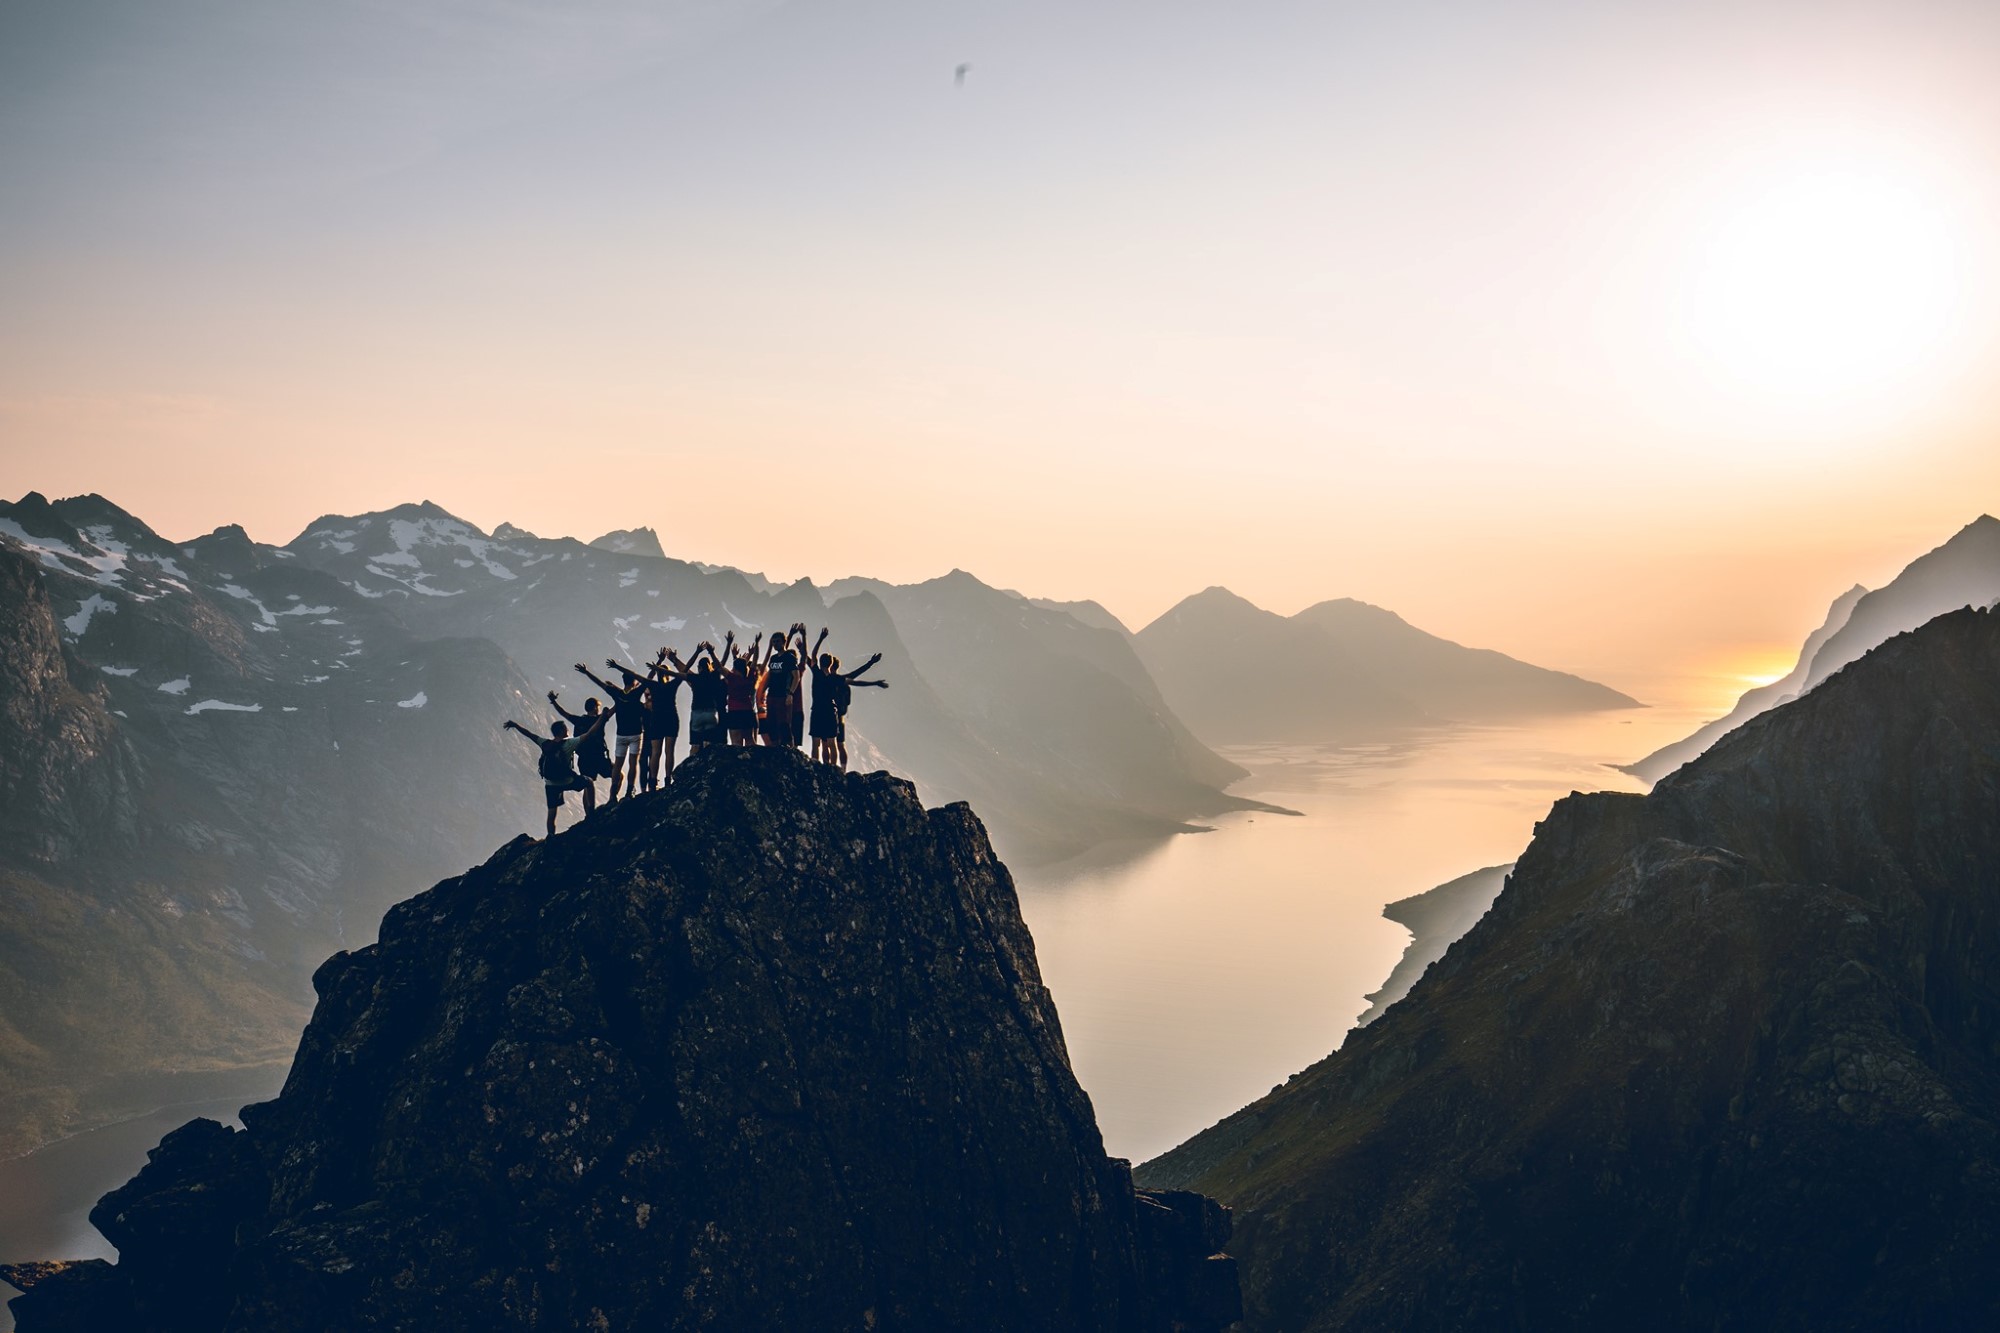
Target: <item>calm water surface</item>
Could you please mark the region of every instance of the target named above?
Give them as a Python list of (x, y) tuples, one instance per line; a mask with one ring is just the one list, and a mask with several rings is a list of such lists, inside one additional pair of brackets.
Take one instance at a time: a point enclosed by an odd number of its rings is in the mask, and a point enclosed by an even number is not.
[(1382, 907), (1470, 871), (1515, 860), (1553, 800), (1574, 790), (1642, 790), (1642, 784), (1612, 769), (1692, 730), (1701, 717), (1681, 710), (1650, 709), (1518, 726), (1437, 731), (1389, 744), (1331, 748), (1270, 746), (1223, 751), (1253, 775), (1233, 790), (1303, 812), (1300, 817), (1251, 814), (1222, 817), (1213, 832), (1109, 851), (1017, 875), (1024, 914), (1034, 934), (1043, 975), (1057, 1002), (1075, 1070), (1093, 1100), (1110, 1152), (1140, 1161), (1176, 1145), (1334, 1050), (1400, 956), (1410, 934), (1379, 915)]

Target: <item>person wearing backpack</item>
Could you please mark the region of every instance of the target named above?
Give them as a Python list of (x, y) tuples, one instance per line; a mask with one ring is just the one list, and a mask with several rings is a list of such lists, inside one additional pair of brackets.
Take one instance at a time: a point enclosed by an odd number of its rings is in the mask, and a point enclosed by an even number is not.
[(557, 691), (551, 690), (547, 695), (550, 704), (584, 743), (576, 750), (577, 769), (583, 777), (592, 781), (614, 778), (614, 769), (602, 729), (590, 732), (591, 725), (607, 715), (600, 711), (599, 700), (594, 696), (586, 698), (583, 714), (571, 713), (560, 704)]
[(594, 783), (575, 772), (575, 755), (594, 737), (600, 736), (610, 713), (601, 711), (585, 733), (571, 738), (566, 722), (557, 721), (552, 724), (550, 737), (541, 737), (510, 718), (502, 729), (517, 731), (539, 747), (538, 771), (544, 782), (547, 811), (546, 836), (553, 836), (557, 818), (569, 791), (582, 792), (585, 817), (590, 817), (596, 808)]

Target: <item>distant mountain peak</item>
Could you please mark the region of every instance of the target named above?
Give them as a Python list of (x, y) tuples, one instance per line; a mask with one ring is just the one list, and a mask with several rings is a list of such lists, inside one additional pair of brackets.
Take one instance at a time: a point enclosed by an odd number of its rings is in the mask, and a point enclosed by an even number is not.
[(608, 532), (590, 541), (588, 545), (594, 548), (620, 554), (636, 555), (665, 559), (665, 553), (656, 531), (650, 525)]

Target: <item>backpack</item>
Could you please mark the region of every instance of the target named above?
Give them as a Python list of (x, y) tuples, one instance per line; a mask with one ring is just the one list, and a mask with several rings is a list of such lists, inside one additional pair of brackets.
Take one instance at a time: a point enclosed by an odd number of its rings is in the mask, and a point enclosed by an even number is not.
[(766, 693), (768, 698), (782, 701), (789, 698), (797, 682), (798, 662), (794, 652), (787, 650), (772, 657), (767, 665)]
[(561, 784), (569, 780), (573, 775), (567, 740), (548, 740), (541, 742), (541, 755), (538, 766), (540, 775), (546, 784)]

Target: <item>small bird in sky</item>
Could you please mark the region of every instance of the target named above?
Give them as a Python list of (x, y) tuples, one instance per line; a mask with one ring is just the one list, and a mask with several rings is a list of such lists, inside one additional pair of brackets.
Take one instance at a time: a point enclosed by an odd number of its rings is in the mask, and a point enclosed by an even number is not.
[(955, 67), (954, 78), (955, 86), (961, 88), (964, 84), (966, 76), (972, 67), (969, 63), (960, 63)]

